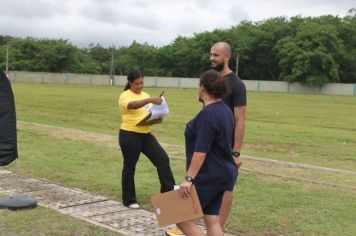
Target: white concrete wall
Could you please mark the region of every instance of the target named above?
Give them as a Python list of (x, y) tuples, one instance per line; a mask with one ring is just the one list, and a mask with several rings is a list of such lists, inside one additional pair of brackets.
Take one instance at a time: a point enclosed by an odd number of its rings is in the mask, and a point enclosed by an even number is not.
[(285, 82), (279, 81), (257, 81), (258, 84), (259, 82), (258, 88), (259, 86), (259, 91), (268, 92), (287, 92), (288, 90), (287, 85)]
[(243, 81), (245, 85), (245, 86), (248, 91), (258, 91), (258, 81), (252, 80), (245, 80)]
[(330, 83), (328, 84), (327, 84), (321, 88), (321, 94), (342, 95), (352, 95), (356, 96), (356, 84), (348, 84), (334, 83)]
[[(290, 93), (326, 94), (333, 95), (345, 95), (356, 96), (356, 84), (350, 84), (330, 83), (322, 87), (305, 85), (300, 83), (294, 83), (288, 84), (287, 82), (279, 81), (267, 81), (245, 80), (244, 81), (247, 91), (275, 92)], [(82, 84), (105, 85), (112, 85), (109, 75), (71, 74), (73, 73), (54, 73), (32, 72), (13, 71), (9, 73), (10, 80), (15, 81), (24, 81), (36, 83), (47, 83), (70, 84)], [(150, 87), (190, 88), (197, 88), (199, 82), (199, 78), (186, 78), (164, 77), (155, 77), (145, 76), (145, 86)], [(113, 85), (120, 86), (124, 86), (127, 82), (126, 76), (115, 76), (114, 78)]]
[(319, 86), (314, 86), (306, 85), (299, 83), (291, 83), (290, 85), (289, 92), (292, 93), (302, 93), (317, 94), (321, 94), (321, 90)]
[(184, 88), (197, 88), (199, 84), (199, 78), (181, 78), (180, 84), (181, 86), (179, 87)]
[(114, 77), (115, 79), (114, 85), (118, 85), (122, 86), (126, 85), (127, 81), (127, 77), (125, 76), (116, 76)]

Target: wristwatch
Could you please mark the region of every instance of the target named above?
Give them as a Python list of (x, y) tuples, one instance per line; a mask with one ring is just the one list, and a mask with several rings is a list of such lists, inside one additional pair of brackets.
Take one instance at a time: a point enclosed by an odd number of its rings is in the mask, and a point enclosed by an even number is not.
[(193, 182), (193, 178), (189, 176), (186, 176), (184, 177), (185, 181), (189, 182)]
[(236, 151), (233, 151), (232, 153), (233, 157), (238, 158), (236, 157), (240, 157), (240, 152)]

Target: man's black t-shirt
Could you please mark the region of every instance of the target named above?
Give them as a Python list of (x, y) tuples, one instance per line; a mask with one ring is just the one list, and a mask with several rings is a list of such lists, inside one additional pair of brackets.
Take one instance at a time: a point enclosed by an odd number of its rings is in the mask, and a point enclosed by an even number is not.
[(228, 79), (229, 89), (230, 87), (230, 92), (223, 100), (232, 111), (234, 114), (234, 107), (245, 106), (247, 105), (246, 94), (246, 88), (242, 80), (236, 75), (232, 72), (224, 77)]

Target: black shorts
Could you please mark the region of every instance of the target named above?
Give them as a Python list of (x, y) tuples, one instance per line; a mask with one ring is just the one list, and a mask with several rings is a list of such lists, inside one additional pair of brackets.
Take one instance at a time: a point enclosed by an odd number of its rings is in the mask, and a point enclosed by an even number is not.
[(197, 191), (199, 199), (204, 215), (219, 215), (221, 205), (223, 197), (225, 190), (212, 191), (204, 190), (197, 189)]

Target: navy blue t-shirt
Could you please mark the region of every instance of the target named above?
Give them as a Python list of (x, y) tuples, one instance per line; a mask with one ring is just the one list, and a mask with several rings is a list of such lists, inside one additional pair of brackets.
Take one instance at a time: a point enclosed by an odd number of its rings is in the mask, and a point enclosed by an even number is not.
[(194, 119), (187, 123), (185, 131), (185, 140), (187, 163), (187, 169), (189, 168), (192, 158), (194, 152), (201, 152), (207, 154), (204, 162), (195, 179), (195, 184), (197, 188), (204, 190), (225, 190), (232, 191), (237, 177), (237, 167), (234, 161), (231, 153), (232, 151), (231, 147), (234, 128), (234, 118), (232, 112), (229, 108), (222, 100), (208, 105), (203, 108)]

